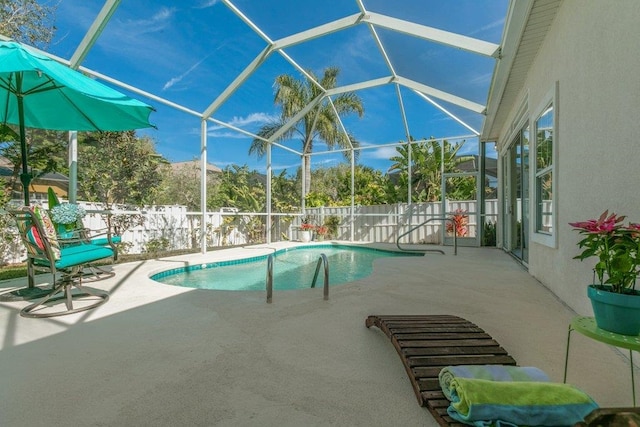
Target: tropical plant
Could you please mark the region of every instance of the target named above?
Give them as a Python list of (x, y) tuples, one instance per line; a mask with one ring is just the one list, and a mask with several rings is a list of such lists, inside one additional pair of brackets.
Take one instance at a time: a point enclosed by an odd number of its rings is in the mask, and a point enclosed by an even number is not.
[(249, 170), (247, 165), (240, 166), (232, 165), (224, 168), (220, 176), (218, 185), (214, 188), (208, 206), (212, 208), (232, 207), (237, 209), (242, 212), (263, 212), (266, 202), (266, 194), (264, 186), (264, 176), (259, 174), (253, 170)]
[(610, 285), (613, 292), (620, 293), (628, 292), (635, 287), (635, 283), (639, 273), (640, 259), (640, 223), (629, 223), (625, 226), (623, 222), (626, 217), (613, 214), (609, 215), (607, 209), (599, 218), (580, 222), (568, 223), (584, 238), (578, 242), (578, 247), (584, 250), (573, 259), (584, 260), (593, 256), (599, 259), (594, 268), (599, 281), (599, 286)]
[[(285, 74), (277, 76), (275, 82), (276, 93), (274, 102), (281, 107), (281, 114), (279, 120), (265, 124), (257, 133), (258, 138), (254, 139), (249, 150), (249, 154), (255, 154), (260, 158), (266, 153), (267, 145), (265, 141), (269, 139), (307, 106), (311, 103), (316, 103), (300, 121), (287, 129), (277, 140), (291, 139), (294, 135), (298, 135), (302, 143), (302, 153), (305, 171), (304, 194), (309, 193), (311, 181), (311, 170), (310, 155), (313, 151), (315, 140), (322, 140), (330, 150), (335, 147), (344, 148), (357, 147), (358, 143), (352, 135), (344, 133), (339, 118), (355, 113), (362, 117), (364, 109), (360, 99), (354, 92), (345, 92), (329, 100), (321, 99), (327, 90), (337, 87), (337, 78), (340, 70), (335, 67), (329, 67), (324, 70), (322, 78), (318, 79), (312, 71), (307, 72), (310, 77), (299, 80), (290, 75)], [(352, 152), (344, 151), (345, 155), (349, 158)]]
[(271, 186), (272, 194), (272, 209), (278, 213), (291, 213), (297, 211), (300, 205), (300, 198), (299, 183), (296, 179), (287, 176), (286, 170), (282, 170), (280, 174), (272, 176), (272, 182)]
[[(400, 174), (396, 188), (398, 195), (406, 190), (408, 182), (409, 158), (411, 158), (411, 174), (412, 202), (418, 202), (425, 201), (430, 202), (440, 200), (442, 195), (442, 174), (446, 172), (455, 172), (459, 164), (469, 159), (471, 156), (458, 156), (458, 152), (463, 146), (465, 142), (452, 144), (448, 140), (439, 141), (431, 139), (411, 144), (411, 155), (409, 155), (409, 144), (404, 144), (396, 147), (397, 155), (390, 158), (393, 163), (389, 169), (389, 173), (397, 172)], [(473, 197), (475, 186), (467, 187), (466, 193), (457, 193), (456, 199), (460, 200)], [(469, 192), (469, 188), (473, 188), (473, 192)]]
[(489, 221), (484, 223), (482, 238), (482, 246), (496, 246), (496, 223), (493, 221)]
[(328, 232), (327, 233), (330, 238), (336, 238), (338, 229), (338, 225), (339, 226), (341, 221), (339, 217), (335, 215), (332, 215), (325, 217), (324, 224), (327, 228)]

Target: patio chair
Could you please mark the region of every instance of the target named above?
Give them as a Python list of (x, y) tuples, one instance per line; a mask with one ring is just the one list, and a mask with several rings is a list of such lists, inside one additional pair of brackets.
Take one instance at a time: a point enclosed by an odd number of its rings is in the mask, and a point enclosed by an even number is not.
[[(101, 229), (90, 229), (86, 227), (82, 219), (78, 219), (70, 231), (65, 225), (54, 223), (57, 236), (61, 245), (71, 245), (81, 243), (90, 243), (99, 246), (109, 246), (114, 252), (114, 261), (117, 260), (118, 253), (116, 245), (121, 242), (121, 237), (116, 230), (115, 235), (111, 225), (110, 216), (108, 216), (106, 222), (106, 227)], [(49, 209), (61, 203), (53, 189), (49, 186), (48, 191), (48, 201)]]
[[(121, 242), (121, 236), (117, 234), (113, 234), (109, 225), (105, 228), (96, 230), (85, 227), (83, 220), (79, 218), (74, 228), (70, 230), (63, 226), (59, 225), (55, 226), (56, 233), (59, 245), (63, 248), (78, 245), (84, 245), (89, 244), (102, 247), (109, 248), (113, 251), (113, 261), (117, 261), (118, 255), (117, 244)], [(116, 273), (109, 271), (93, 263), (87, 263), (83, 272), (85, 280), (100, 280), (111, 277)]]
[[(109, 294), (105, 292), (87, 288), (82, 285), (84, 267), (94, 262), (114, 257), (114, 252), (111, 248), (83, 242), (78, 242), (70, 245), (60, 246), (53, 224), (46, 210), (36, 206), (30, 206), (11, 212), (15, 218), (23, 242), (27, 250), (28, 261), (29, 265), (28, 272), (30, 283), (36, 270), (47, 271), (52, 274), (52, 283), (51, 290), (43, 297), (22, 309), (20, 314), (25, 317), (50, 317), (74, 313), (91, 309), (99, 306), (108, 300)], [(58, 311), (57, 306), (59, 301), (64, 301), (64, 309)], [(46, 308), (57, 308), (51, 311)], [(75, 287), (79, 292), (73, 292)]]

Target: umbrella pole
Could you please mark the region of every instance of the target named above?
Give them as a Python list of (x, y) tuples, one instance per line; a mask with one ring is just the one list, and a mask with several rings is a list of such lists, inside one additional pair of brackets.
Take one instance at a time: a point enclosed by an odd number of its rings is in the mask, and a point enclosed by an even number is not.
[[(23, 96), (21, 92), (22, 80), (22, 74), (17, 72), (16, 77), (17, 93), (16, 93), (19, 117), (19, 128), (21, 149), (22, 165), (22, 171), (20, 178), (23, 186), (25, 207), (30, 204), (29, 196), (29, 187), (31, 179), (31, 175), (28, 171), (26, 142), (24, 120), (24, 113)], [(28, 259), (27, 264), (28, 287), (1, 294), (0, 301), (17, 301), (30, 300), (43, 297), (51, 290), (36, 287), (34, 281), (34, 268), (31, 259)]]
[(26, 142), (24, 120), (24, 101), (22, 91), (22, 73), (16, 73), (16, 93), (19, 118), (19, 127), (22, 165), (22, 171), (20, 178), (23, 186), (24, 198), (24, 202), (25, 206), (29, 206), (30, 202), (29, 197), (29, 187), (31, 180), (31, 175), (28, 171)]

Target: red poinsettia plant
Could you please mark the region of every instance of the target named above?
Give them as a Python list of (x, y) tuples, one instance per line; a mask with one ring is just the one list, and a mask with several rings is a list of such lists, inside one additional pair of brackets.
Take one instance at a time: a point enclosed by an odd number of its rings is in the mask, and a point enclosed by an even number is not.
[(640, 224), (630, 222), (626, 225), (622, 224), (627, 217), (614, 214), (609, 214), (607, 209), (598, 219), (591, 219), (587, 221), (568, 223), (579, 233), (585, 237), (578, 242), (578, 247), (584, 250), (573, 259), (583, 260), (593, 256), (599, 259), (594, 268), (599, 281), (599, 286), (609, 285), (612, 291), (618, 293), (625, 293), (634, 288), (639, 273), (640, 259)]

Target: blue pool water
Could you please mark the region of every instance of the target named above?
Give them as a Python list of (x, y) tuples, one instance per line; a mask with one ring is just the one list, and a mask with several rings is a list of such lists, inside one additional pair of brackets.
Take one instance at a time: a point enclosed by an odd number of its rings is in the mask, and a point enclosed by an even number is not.
[[(372, 272), (374, 260), (382, 257), (413, 256), (422, 256), (422, 254), (396, 252), (343, 245), (314, 245), (276, 251), (273, 266), (273, 287), (277, 290), (301, 289), (310, 287), (320, 255), (324, 253), (329, 261), (329, 285), (339, 285), (366, 277)], [(218, 262), (170, 270), (153, 275), (151, 279), (167, 284), (192, 288), (222, 290), (264, 290), (266, 283), (267, 260), (268, 255), (239, 260)], [(316, 287), (322, 287), (324, 274), (322, 266), (316, 282)]]

